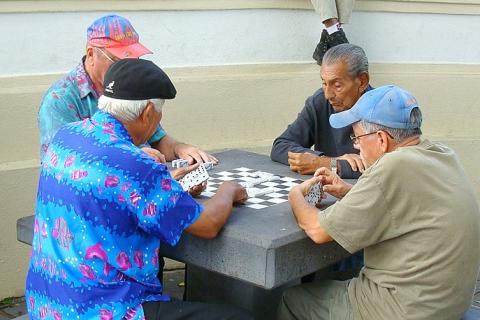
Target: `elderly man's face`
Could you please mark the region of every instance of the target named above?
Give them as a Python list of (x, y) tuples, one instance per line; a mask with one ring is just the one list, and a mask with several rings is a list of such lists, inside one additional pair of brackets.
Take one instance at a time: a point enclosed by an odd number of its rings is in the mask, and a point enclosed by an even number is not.
[[(381, 150), (381, 145), (379, 141), (379, 137), (377, 133), (366, 135), (367, 133), (359, 123), (354, 123), (352, 126), (354, 134), (358, 138), (356, 144), (354, 144), (354, 148), (360, 150), (360, 155), (365, 161), (369, 167), (378, 159), (385, 153)], [(359, 137), (364, 134), (366, 136)]]
[(119, 60), (118, 58), (114, 56), (105, 49), (96, 47), (89, 46), (87, 49), (87, 59), (85, 63), (87, 64), (86, 68), (89, 75), (92, 80), (95, 87), (98, 91), (103, 91), (103, 87), (104, 77), (110, 65)]
[(343, 62), (333, 64), (329, 65), (324, 63), (321, 67), (322, 88), (323, 88), (325, 96), (332, 106), (335, 112), (340, 112), (351, 108), (361, 96), (368, 85), (368, 74), (362, 74), (358, 77), (352, 78), (348, 73), (347, 65)]

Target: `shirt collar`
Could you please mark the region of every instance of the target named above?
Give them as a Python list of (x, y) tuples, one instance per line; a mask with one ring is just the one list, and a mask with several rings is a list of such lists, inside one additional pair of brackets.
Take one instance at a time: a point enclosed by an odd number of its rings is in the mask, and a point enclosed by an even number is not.
[(85, 69), (84, 64), (86, 57), (84, 56), (81, 61), (72, 72), (73, 80), (76, 84), (79, 90), (82, 99), (91, 94), (98, 99), (98, 95), (94, 88), (92, 81), (87, 73)]
[(121, 122), (112, 115), (108, 113), (98, 110), (91, 118), (92, 124), (98, 129), (102, 130), (103, 133), (110, 135), (110, 141), (121, 140), (127, 140), (133, 144), (133, 140), (128, 132), (122, 122)]

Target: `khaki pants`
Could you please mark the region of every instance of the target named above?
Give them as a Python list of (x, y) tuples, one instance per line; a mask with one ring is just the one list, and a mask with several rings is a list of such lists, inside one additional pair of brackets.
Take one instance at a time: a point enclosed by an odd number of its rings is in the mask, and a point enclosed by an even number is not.
[(353, 320), (352, 308), (348, 296), (347, 290), (349, 281), (340, 281), (326, 280), (323, 281), (299, 285), (288, 289), (284, 293), (280, 302), (277, 319), (282, 320), (300, 319), (333, 320)]
[(355, 0), (310, 0), (316, 12), (320, 14), (322, 22), (329, 19), (333, 18), (337, 18), (340, 23), (348, 23), (352, 12)]

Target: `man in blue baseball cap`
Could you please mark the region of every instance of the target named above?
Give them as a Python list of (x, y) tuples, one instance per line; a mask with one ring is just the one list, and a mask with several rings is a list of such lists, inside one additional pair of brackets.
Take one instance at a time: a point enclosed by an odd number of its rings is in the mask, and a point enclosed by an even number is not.
[[(292, 287), (285, 292), (279, 308), (279, 319), (460, 319), (470, 305), (480, 261), (478, 246), (480, 239), (480, 212), (472, 187), (459, 160), (453, 151), (444, 145), (421, 138), (422, 116), (416, 99), (409, 92), (391, 85), (378, 88), (365, 93), (351, 109), (330, 116), (330, 124), (336, 128), (352, 125), (354, 133), (351, 138), (368, 167), (355, 185), (348, 184), (327, 168), (318, 169), (313, 178), (290, 190), (289, 201), (299, 225), (314, 242), (320, 244), (334, 240), (351, 253), (364, 249), (365, 264), (358, 277), (348, 281), (324, 281)], [(340, 199), (337, 203), (322, 211), (307, 204), (303, 197), (313, 185), (319, 182), (323, 184), (323, 190)]]

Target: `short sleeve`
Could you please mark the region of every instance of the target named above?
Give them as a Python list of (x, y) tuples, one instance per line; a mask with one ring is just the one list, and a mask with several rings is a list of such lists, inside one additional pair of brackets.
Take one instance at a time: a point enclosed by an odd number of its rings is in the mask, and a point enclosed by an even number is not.
[(376, 243), (386, 240), (393, 236), (393, 220), (392, 215), (388, 208), (383, 191), (382, 186), (378, 181), (378, 170), (374, 170), (369, 172), (367, 170), (345, 197), (327, 209), (319, 212), (319, 221), (321, 225), (332, 238), (348, 251), (352, 253)]
[(63, 125), (73, 122), (81, 120), (76, 109), (73, 105), (71, 106), (54, 91), (48, 91), (45, 96), (39, 108), (38, 117), (38, 125), (40, 133), (40, 144), (41, 148), (40, 153), (40, 159), (42, 159), (45, 152), (54, 136)]
[(166, 131), (159, 125), (154, 133), (150, 138), (148, 141), (150, 145), (160, 140), (166, 136)]
[(169, 175), (168, 170), (163, 169), (159, 175), (159, 170), (154, 170), (151, 175), (144, 180), (149, 182), (149, 186), (144, 188), (143, 194), (130, 195), (138, 198), (138, 204), (136, 212), (139, 225), (146, 233), (152, 234), (159, 237), (162, 241), (174, 246), (179, 240), (184, 230), (197, 220), (204, 208), (195, 201), (189, 193), (183, 190), (180, 184)]

